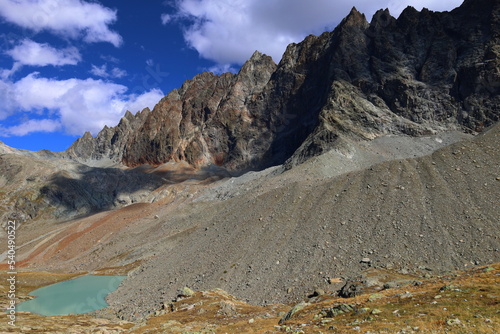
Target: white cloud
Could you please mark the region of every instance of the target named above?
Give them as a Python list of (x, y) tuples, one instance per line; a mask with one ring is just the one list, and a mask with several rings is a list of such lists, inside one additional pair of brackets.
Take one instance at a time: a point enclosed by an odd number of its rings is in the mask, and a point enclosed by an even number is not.
[(256, 49), (271, 56), (275, 61), (279, 61), (288, 44), (300, 41), (309, 34), (318, 34), (326, 30), (332, 30), (349, 12), (354, 5), (360, 11), (366, 14), (369, 21), (376, 10), (382, 8), (389, 8), (392, 14), (396, 16), (408, 5), (412, 5), (418, 9), (425, 7), (435, 10), (449, 10), (461, 4), (462, 0), (409, 0), (405, 1), (385, 0), (343, 0), (339, 1), (325, 0), (276, 0), (272, 1), (250, 0), (177, 0), (176, 5), (177, 12), (162, 19), (163, 24), (173, 21), (185, 24), (184, 38), (189, 45), (198, 51), (201, 56), (214, 61), (219, 64), (241, 64), (249, 58)]
[(121, 45), (122, 39), (120, 35), (109, 28), (117, 19), (116, 11), (105, 7), (98, 3), (81, 0), (2, 0), (0, 3), (0, 17), (9, 22), (36, 32), (45, 31), (49, 31), (55, 34), (74, 39), (81, 38), (85, 41), (90, 43), (95, 42), (108, 42), (116, 46)]
[(8, 78), (18, 70), (22, 67), (20, 63), (14, 63), (11, 69), (0, 69), (0, 78), (4, 79)]
[(153, 89), (148, 92), (138, 95), (134, 94), (129, 96), (127, 101), (122, 109), (124, 111), (129, 110), (135, 113), (137, 111), (142, 110), (146, 107), (149, 107), (151, 109), (159, 102), (161, 98), (165, 96), (161, 90), (157, 89)]
[(90, 72), (92, 74), (95, 76), (104, 77), (108, 77), (109, 75), (107, 72), (107, 65), (105, 64), (99, 67), (95, 65), (92, 65), (92, 68)]
[(170, 22), (173, 18), (171, 15), (167, 14), (162, 14), (161, 17), (162, 24), (164, 25)]
[(11, 115), (17, 104), (15, 94), (13, 87), (10, 83), (6, 82), (0, 80), (0, 101), (2, 101), (0, 108), (0, 120), (4, 120)]
[(61, 128), (61, 124), (58, 120), (46, 119), (36, 120), (38, 119), (31, 119), (20, 124), (6, 129), (4, 128), (0, 128), (0, 133), (4, 136), (23, 136), (35, 132), (53, 132), (57, 131)]
[(41, 44), (28, 39), (24, 39), (16, 46), (12, 49), (5, 52), (5, 53), (13, 58), (14, 64), (10, 70), (4, 69), (0, 71), (0, 77), (4, 79), (9, 77), (23, 66), (46, 66), (50, 65), (54, 66), (75, 65), (81, 61), (81, 55), (77, 48), (73, 47), (70, 47), (58, 50), (45, 43)]
[(120, 60), (117, 58), (110, 55), (101, 55), (100, 58), (105, 61), (108, 62), (114, 63), (116, 64), (120, 63)]
[(146, 107), (152, 108), (165, 95), (160, 90), (154, 89), (142, 94), (127, 94), (127, 87), (121, 85), (93, 79), (79, 79), (57, 80), (39, 77), (39, 73), (33, 73), (16, 82), (0, 82), (0, 97), (6, 97), (7, 103), (0, 105), (0, 117), (6, 118), (15, 113), (21, 113), (29, 118), (35, 113), (46, 117), (46, 120), (32, 120), (7, 128), (1, 129), (2, 135), (24, 135), (31, 132), (42, 131), (48, 132), (61, 130), (68, 134), (80, 135), (87, 131), (97, 134), (105, 125), (110, 126), (116, 125), (127, 109), (136, 112)]
[(235, 68), (230, 64), (217, 64), (207, 69), (208, 72), (213, 72), (213, 73), (218, 75), (224, 73), (230, 72), (233, 73), (237, 73), (237, 69)]
[(111, 77), (116, 78), (121, 78), (126, 76), (127, 74), (127, 72), (126, 71), (116, 67), (114, 67), (111, 71)]
[(107, 64), (104, 64), (101, 66), (92, 65), (92, 68), (90, 72), (93, 75), (105, 78), (121, 78), (127, 75), (126, 71), (116, 67), (112, 68), (109, 72), (108, 69)]
[(15, 62), (21, 65), (40, 66), (44, 66), (51, 65), (56, 66), (71, 65), (75, 65), (81, 60), (81, 56), (78, 50), (74, 47), (70, 47), (58, 50), (46, 44), (41, 44), (25, 38), (21, 43), (5, 53), (9, 55), (13, 58)]

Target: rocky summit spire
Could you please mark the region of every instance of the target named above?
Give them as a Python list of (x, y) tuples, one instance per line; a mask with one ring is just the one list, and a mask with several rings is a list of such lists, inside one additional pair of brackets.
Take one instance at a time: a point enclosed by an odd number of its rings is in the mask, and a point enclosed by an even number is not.
[(342, 21), (340, 25), (343, 26), (354, 26), (365, 27), (368, 23), (364, 14), (360, 13), (355, 7), (353, 7), (350, 12)]
[(379, 9), (374, 15), (371, 22), (370, 23), (371, 26), (377, 28), (384, 28), (390, 25), (390, 24), (394, 24), (396, 20), (395, 18), (391, 16), (389, 9), (384, 9), (386, 10)]

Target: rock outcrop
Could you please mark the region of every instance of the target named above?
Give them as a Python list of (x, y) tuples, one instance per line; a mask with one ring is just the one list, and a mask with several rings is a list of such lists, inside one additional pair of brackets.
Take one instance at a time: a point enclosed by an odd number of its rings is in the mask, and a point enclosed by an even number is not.
[(128, 112), (117, 127), (104, 129), (94, 138), (87, 133), (67, 150), (65, 154), (80, 161), (108, 159), (131, 167), (146, 163), (156, 165), (169, 161), (185, 161), (197, 167), (213, 164), (235, 171), (260, 168), (289, 161), (291, 166), (335, 147), (338, 138), (370, 139), (387, 134), (406, 134), (415, 136), (455, 129), (475, 133), (498, 120), (500, 107), (500, 26), (500, 1), (482, 0), (466, 0), (462, 6), (450, 12), (418, 11), (408, 6), (396, 20), (387, 10), (379, 10), (369, 22), (354, 8), (334, 31), (307, 37), (302, 43), (289, 45), (278, 66), (269, 57), (257, 52), (245, 63), (238, 74), (227, 73), (219, 76), (209, 73), (203, 73), (185, 82), (181, 88), (171, 92), (157, 104), (152, 111), (146, 110), (134, 115)]
[(248, 102), (257, 99), (276, 69), (276, 65), (271, 58), (256, 51), (251, 59), (243, 66), (238, 74), (226, 73), (220, 76), (205, 72), (184, 83), (180, 89), (173, 90), (157, 104), (152, 112), (146, 109), (135, 115), (128, 113), (116, 127), (103, 129), (95, 139), (88, 133), (74, 143), (65, 153), (81, 161), (96, 160), (106, 158), (132, 166), (144, 164), (158, 165), (168, 161), (186, 161), (195, 166), (211, 165), (223, 165), (233, 169), (252, 165), (253, 156), (261, 157), (264, 153), (266, 140), (261, 132), (269, 122), (264, 115), (253, 115)]
[(5, 225), (9, 219), (17, 219), (22, 223), (34, 220), (67, 220), (75, 217), (115, 208), (139, 202), (151, 202), (163, 196), (161, 191), (154, 192), (166, 183), (162, 176), (142, 169), (104, 168), (92, 167), (66, 160), (45, 156), (44, 152), (19, 152), (19, 150), (3, 150), (0, 143), (0, 188), (3, 194), (9, 194), (0, 198), (0, 211), (1, 227)]

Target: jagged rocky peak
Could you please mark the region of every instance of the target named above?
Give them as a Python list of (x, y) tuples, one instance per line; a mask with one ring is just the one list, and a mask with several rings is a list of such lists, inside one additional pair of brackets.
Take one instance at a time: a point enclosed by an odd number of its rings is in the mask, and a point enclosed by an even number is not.
[(346, 26), (352, 26), (363, 27), (365, 28), (368, 24), (368, 23), (364, 14), (360, 12), (354, 7), (353, 7), (350, 12), (342, 21), (340, 25), (341, 27)]
[(386, 8), (385, 10), (380, 9), (374, 14), (370, 23), (370, 26), (376, 28), (374, 29), (384, 28), (396, 22), (395, 18), (391, 16), (389, 9)]
[(397, 20), (398, 25), (402, 31), (404, 33), (414, 28), (415, 25), (419, 22), (419, 18), (420, 12), (413, 7), (411, 6), (407, 6), (402, 12), (399, 16)]
[(239, 72), (237, 76), (238, 77), (237, 81), (244, 82), (248, 86), (253, 86), (256, 88), (253, 90), (260, 90), (267, 83), (270, 78), (272, 73), (276, 70), (277, 65), (270, 56), (265, 55), (258, 51), (255, 51), (250, 59), (244, 63)]
[(246, 73), (260, 70), (265, 69), (271, 67), (271, 68), (276, 67), (276, 64), (273, 59), (269, 56), (262, 53), (258, 51), (255, 51), (252, 55), (250, 59), (247, 61), (245, 63), (241, 68), (239, 72), (242, 73)]
[(151, 112), (148, 107), (134, 114), (127, 110), (117, 126), (113, 127), (105, 126), (94, 138), (90, 132), (86, 132), (83, 136), (76, 140), (66, 151), (62, 153), (62, 157), (68, 157), (87, 164), (90, 161), (106, 159), (112, 162), (118, 163), (121, 162), (124, 148), (130, 135), (142, 124)]
[(131, 121), (135, 118), (133, 114), (132, 114), (128, 109), (122, 119), (123, 120)]
[(160, 164), (171, 160), (176, 161), (184, 160), (196, 166), (212, 164), (229, 166), (233, 164), (244, 165), (249, 163), (248, 156), (253, 155), (253, 145), (242, 141), (247, 141), (241, 138), (249, 135), (260, 125), (252, 123), (256, 120), (248, 108), (248, 102), (255, 98), (268, 82), (276, 67), (271, 57), (255, 52), (251, 59), (245, 63), (237, 75), (228, 73), (218, 76), (211, 73), (202, 73), (185, 82), (179, 90), (171, 93), (157, 105), (138, 133), (133, 135), (124, 153), (123, 160), (127, 165), (136, 165), (145, 163)]
[(294, 164), (331, 149), (341, 140), (367, 140), (388, 134), (422, 135), (455, 129), (471, 132), (480, 131), (499, 119), (500, 107), (499, 41), (500, 31), (500, 1), (468, 0), (459, 8), (449, 12), (418, 11), (408, 6), (397, 20), (386, 10), (379, 10), (369, 23), (364, 16), (354, 8), (334, 31), (307, 37), (303, 42), (289, 45), (278, 65), (268, 56), (255, 52), (236, 74), (228, 73), (220, 75), (202, 73), (187, 81), (177, 90), (172, 91), (157, 104), (152, 112), (143, 112), (133, 117), (128, 113), (117, 127), (104, 129), (96, 138), (82, 137), (69, 149), (76, 158), (108, 158), (132, 167), (145, 163), (157, 165), (170, 161), (185, 161), (198, 167), (214, 164), (236, 171), (262, 168), (289, 160)]

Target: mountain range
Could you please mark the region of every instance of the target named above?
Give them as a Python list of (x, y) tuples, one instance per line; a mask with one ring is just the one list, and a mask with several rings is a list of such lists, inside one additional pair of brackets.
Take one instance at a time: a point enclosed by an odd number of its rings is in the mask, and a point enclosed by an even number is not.
[(87, 272), (118, 268), (129, 276), (109, 298), (111, 311), (125, 319), (139, 319), (173, 298), (176, 291), (186, 285), (197, 289), (222, 288), (250, 302), (260, 304), (300, 300), (315, 287), (327, 287), (332, 278), (340, 277), (344, 281), (367, 268), (387, 268), (420, 275), (498, 261), (499, 174), (500, 56), (500, 0), (465, 0), (461, 6), (449, 12), (418, 11), (408, 6), (397, 19), (386, 10), (378, 10), (370, 22), (354, 8), (336, 29), (288, 46), (279, 64), (257, 50), (236, 74), (201, 73), (168, 94), (151, 110), (147, 108), (134, 114), (128, 111), (116, 127), (105, 127), (96, 137), (87, 132), (63, 152), (16, 150), (0, 143), (0, 175), (2, 220), (15, 219), (21, 223), (18, 252), (20, 267), (32, 270)]
[(171, 92), (151, 110), (146, 109), (134, 115), (128, 112), (117, 127), (103, 129), (94, 139), (88, 132), (67, 150), (67, 154), (79, 161), (108, 159), (131, 167), (145, 164), (158, 165), (171, 161), (185, 161), (196, 167), (215, 165), (238, 172), (281, 164), (289, 160), (295, 164), (333, 148), (340, 137), (346, 137), (357, 140), (370, 140), (387, 134), (402, 134), (418, 136), (456, 129), (468, 132), (479, 132), (498, 120), (500, 86), (498, 24), (495, 1), (468, 1), (450, 13), (419, 12), (410, 6), (395, 20), (386, 9), (378, 11), (370, 22), (354, 8), (333, 32), (307, 37), (302, 43), (289, 45), (278, 65), (269, 57), (256, 51), (237, 74), (226, 73), (220, 76), (209, 73), (203, 73), (184, 83), (180, 89)]

